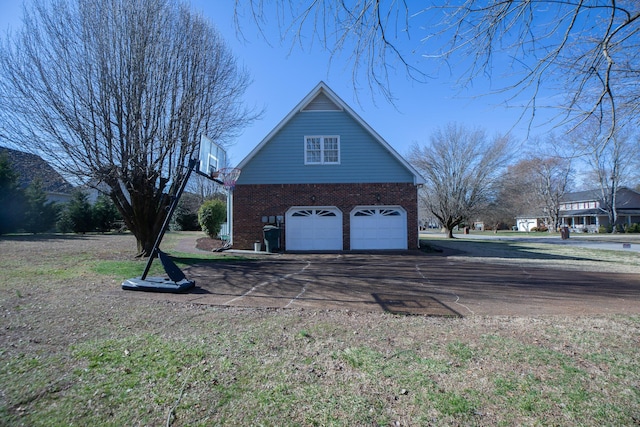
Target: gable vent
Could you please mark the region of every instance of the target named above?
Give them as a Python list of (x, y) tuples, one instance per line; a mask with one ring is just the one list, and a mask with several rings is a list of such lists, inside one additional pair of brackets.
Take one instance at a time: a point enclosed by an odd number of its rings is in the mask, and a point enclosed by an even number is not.
[(341, 111), (342, 109), (331, 100), (324, 92), (320, 92), (315, 98), (302, 108), (302, 111)]

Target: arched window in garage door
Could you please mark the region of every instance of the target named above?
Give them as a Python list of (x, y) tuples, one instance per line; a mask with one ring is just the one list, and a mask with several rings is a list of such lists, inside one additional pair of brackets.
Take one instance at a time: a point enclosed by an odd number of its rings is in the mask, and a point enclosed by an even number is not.
[(312, 217), (315, 215), (322, 217), (333, 217), (337, 216), (335, 211), (331, 210), (321, 209), (304, 209), (295, 211), (290, 215), (293, 217)]
[(369, 207), (356, 207), (351, 213), (350, 223), (351, 249), (355, 250), (378, 249), (407, 249), (407, 227), (406, 212), (402, 207), (378, 206), (373, 206)]
[(286, 250), (343, 250), (342, 222), (342, 212), (336, 207), (297, 207), (289, 209), (286, 215)]

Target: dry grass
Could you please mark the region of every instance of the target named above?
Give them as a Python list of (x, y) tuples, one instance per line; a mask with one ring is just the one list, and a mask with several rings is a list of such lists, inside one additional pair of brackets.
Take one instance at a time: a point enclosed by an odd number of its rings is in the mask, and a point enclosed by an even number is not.
[[(618, 250), (604, 250), (568, 244), (544, 243), (544, 238), (539, 241), (465, 239), (463, 235), (453, 239), (446, 239), (438, 235), (426, 235), (424, 240), (439, 247), (465, 251), (450, 257), (451, 260), (485, 262), (502, 265), (525, 267), (540, 267), (564, 270), (585, 271), (603, 271), (615, 273), (640, 273), (640, 256), (638, 252)], [(609, 243), (613, 237), (606, 235), (602, 236), (579, 239), (573, 238), (578, 241)], [(632, 240), (634, 245), (640, 245), (640, 236), (622, 236)]]
[[(632, 425), (640, 420), (640, 363), (637, 357), (640, 333), (640, 318), (624, 316), (550, 317), (470, 317), (459, 320), (345, 311), (268, 310), (225, 308), (171, 303), (145, 298), (145, 294), (122, 292), (113, 273), (144, 266), (130, 258), (134, 247), (130, 235), (65, 238), (0, 238), (1, 266), (6, 278), (0, 286), (0, 425), (307, 425)], [(505, 247), (502, 259), (511, 262)], [(176, 245), (175, 234), (166, 241)]]

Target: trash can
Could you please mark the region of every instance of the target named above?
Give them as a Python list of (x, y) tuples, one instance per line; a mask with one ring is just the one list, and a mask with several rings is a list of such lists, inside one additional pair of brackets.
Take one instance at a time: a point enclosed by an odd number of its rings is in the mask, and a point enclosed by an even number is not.
[(271, 225), (267, 225), (263, 227), (264, 240), (267, 253), (271, 253), (279, 249), (280, 232), (280, 228), (276, 226)]
[(470, 232), (470, 227), (466, 226), (465, 228), (464, 226), (464, 234), (469, 234)]
[(569, 228), (565, 226), (561, 228), (561, 236), (562, 240), (570, 239), (569, 238)]

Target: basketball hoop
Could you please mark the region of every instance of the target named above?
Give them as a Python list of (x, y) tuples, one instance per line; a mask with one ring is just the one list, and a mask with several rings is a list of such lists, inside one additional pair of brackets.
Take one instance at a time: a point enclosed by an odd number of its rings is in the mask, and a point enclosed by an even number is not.
[(224, 187), (228, 190), (232, 190), (235, 186), (237, 180), (242, 170), (238, 168), (222, 168), (217, 171), (219, 178), (223, 183)]

